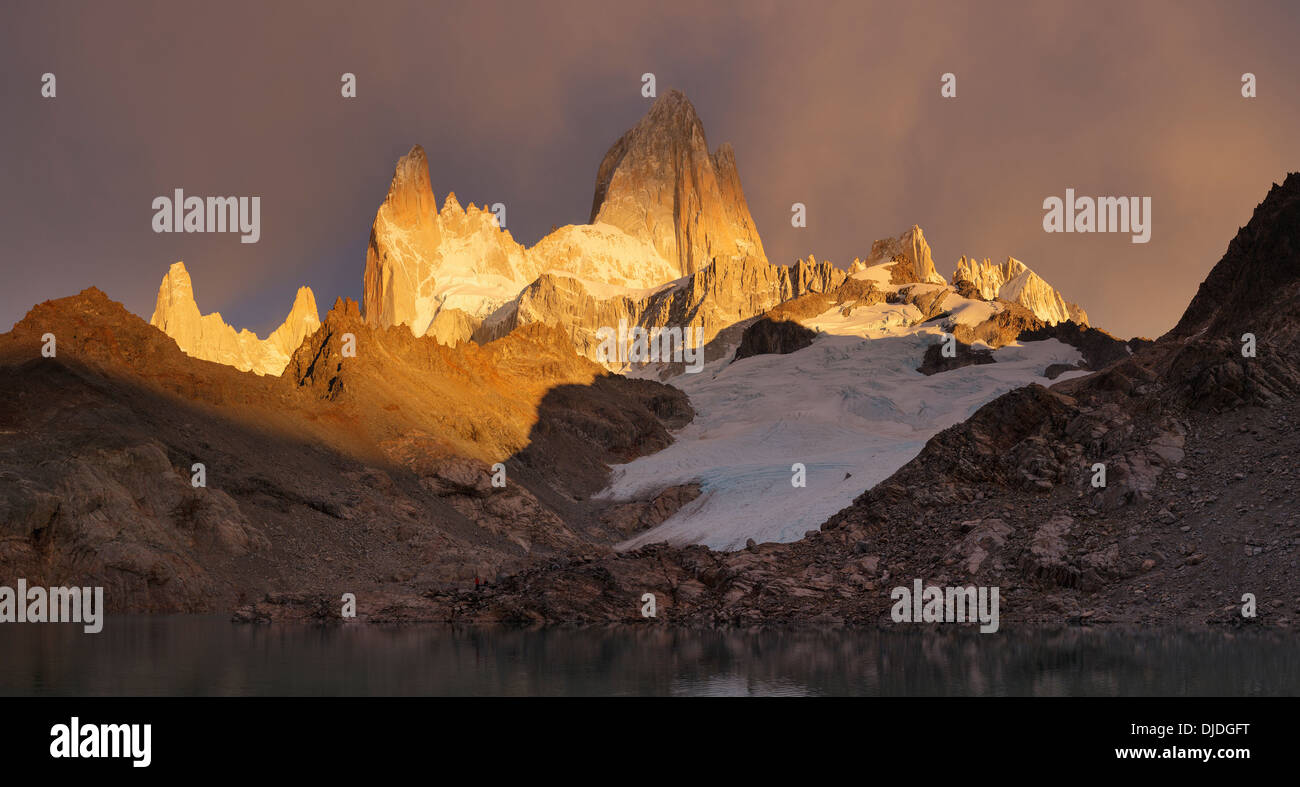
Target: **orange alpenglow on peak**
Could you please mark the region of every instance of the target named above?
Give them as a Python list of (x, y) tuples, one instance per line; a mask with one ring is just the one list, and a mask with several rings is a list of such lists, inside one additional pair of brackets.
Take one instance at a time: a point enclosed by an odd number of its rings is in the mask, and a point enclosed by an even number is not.
[(669, 90), (657, 98), (648, 113), (608, 150), (598, 170), (590, 222), (611, 224), (636, 237), (646, 240), (685, 277), (705, 267), (715, 258), (765, 258), (762, 243), (744, 197), (730, 144), (723, 144), (715, 153), (709, 154), (704, 129), (693, 105), (679, 90)]
[(226, 323), (218, 312), (202, 315), (195, 299), (190, 275), (183, 262), (175, 262), (163, 277), (150, 323), (171, 337), (185, 354), (263, 375), (279, 376), (292, 354), (307, 336), (314, 332), (320, 324), (316, 301), (310, 287), (300, 287), (285, 321), (264, 340), (249, 330), (238, 331)]
[(1020, 304), (1049, 325), (1070, 321), (1086, 327), (1089, 323), (1087, 313), (1079, 305), (1066, 301), (1059, 292), (1019, 260), (1009, 256), (1002, 265), (994, 265), (988, 257), (981, 261), (961, 256), (953, 275), (954, 286), (961, 288), (964, 282), (978, 297), (988, 300), (999, 299)]
[(398, 161), (388, 193), (374, 220), (366, 259), (363, 302), (366, 321), (380, 326), (407, 325), (416, 336), (432, 336), (445, 344), (500, 335), (514, 325), (540, 315), (517, 309), (520, 295), (547, 273), (580, 300), (643, 299), (646, 293), (704, 269), (711, 263), (766, 262), (762, 244), (745, 201), (730, 145), (709, 154), (702, 125), (692, 105), (679, 91), (670, 90), (657, 99), (643, 119), (611, 146), (599, 167), (590, 224), (561, 226), (528, 249), (499, 226), (492, 210), (462, 210), (454, 193), (449, 192), (437, 211), (425, 152), (417, 145)]

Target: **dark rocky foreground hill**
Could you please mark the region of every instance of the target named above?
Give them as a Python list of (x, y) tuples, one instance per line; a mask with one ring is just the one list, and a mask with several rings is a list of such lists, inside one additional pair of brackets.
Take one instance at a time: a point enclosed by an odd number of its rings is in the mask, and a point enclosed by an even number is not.
[[(684, 396), (668, 386), (606, 375), (543, 326), (529, 326), (496, 343), (448, 348), (400, 328), (376, 329), (362, 322), (355, 303), (338, 302), (280, 378), (261, 377), (186, 356), (172, 340), (92, 288), (77, 296), (39, 304), (0, 341), (0, 575), (45, 585), (103, 585), (109, 609), (136, 611), (227, 611), (270, 594), (368, 594), (391, 583), (420, 590), (472, 586), (528, 559), (555, 554), (606, 554), (639, 509), (611, 513), (587, 498), (604, 484), (609, 464), (662, 448), (692, 415)], [(506, 456), (507, 486), (492, 487), (488, 458)], [(42, 357), (43, 335), (54, 333), (56, 357)], [(349, 332), (355, 338), (356, 356), (344, 358), (342, 341)], [(203, 463), (207, 486), (193, 486), (194, 463)]]

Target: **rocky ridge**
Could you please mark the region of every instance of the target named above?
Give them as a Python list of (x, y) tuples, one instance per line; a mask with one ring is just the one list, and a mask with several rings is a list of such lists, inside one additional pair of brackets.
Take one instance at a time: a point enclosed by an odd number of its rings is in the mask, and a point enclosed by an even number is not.
[[(356, 302), (339, 301), (296, 352), (282, 377), (259, 376), (188, 356), (169, 338), (93, 288), (76, 296), (39, 304), (0, 341), (0, 571), (41, 584), (103, 585), (110, 611), (196, 612), (232, 609), (248, 600), (288, 592), (381, 592), (382, 587), (455, 587), (552, 554), (599, 554), (645, 517), (637, 511), (614, 512), (588, 498), (605, 484), (609, 464), (662, 448), (692, 415), (683, 395), (657, 383), (616, 378), (574, 354), (560, 336), (542, 326), (529, 327), (496, 343), (450, 348), (401, 328), (375, 329), (363, 320)], [(57, 336), (56, 356), (41, 356), (44, 334)], [(510, 483), (492, 484), (498, 462)], [(557, 471), (557, 455), (578, 457)]]
[(237, 331), (225, 322), (218, 311), (202, 315), (195, 299), (191, 278), (183, 262), (175, 262), (163, 278), (150, 324), (172, 337), (184, 352), (196, 358), (225, 364), (244, 371), (252, 371), (260, 375), (279, 375), (293, 352), (320, 324), (316, 303), (310, 287), (300, 287), (286, 320), (264, 340), (247, 330)]
[(1055, 289), (1019, 260), (1009, 257), (1002, 265), (995, 265), (987, 258), (981, 261), (962, 256), (953, 275), (953, 283), (956, 290), (988, 300), (998, 299), (1023, 306), (1048, 325), (1069, 321), (1085, 327), (1089, 324), (1086, 312), (1076, 304), (1068, 302)]

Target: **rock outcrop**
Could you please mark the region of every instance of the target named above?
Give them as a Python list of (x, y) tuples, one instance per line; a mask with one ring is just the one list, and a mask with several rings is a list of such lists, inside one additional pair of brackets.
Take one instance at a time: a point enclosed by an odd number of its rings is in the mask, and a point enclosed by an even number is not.
[(774, 320), (767, 317), (761, 317), (746, 328), (732, 360), (738, 360), (760, 354), (787, 354), (811, 345), (816, 335), (813, 331), (793, 320)]
[[(475, 339), (484, 341), (503, 336), (521, 326), (536, 323), (553, 325), (567, 333), (577, 352), (595, 360), (600, 342), (595, 332), (601, 328), (621, 325), (649, 327), (692, 327), (699, 330), (702, 342), (711, 342), (723, 329), (761, 314), (777, 305), (809, 293), (832, 292), (845, 282), (846, 273), (829, 262), (801, 261), (792, 266), (778, 266), (753, 257), (736, 260), (718, 260), (682, 281), (640, 297), (595, 298), (583, 284), (569, 277), (545, 274), (526, 287), (517, 300), (503, 308), (496, 319), (485, 323)], [(626, 366), (611, 362), (610, 367), (621, 372)]]
[(639, 292), (679, 278), (675, 271), (651, 246), (607, 224), (569, 225), (555, 230), (530, 249), (522, 246), (501, 226), (492, 210), (472, 205), (463, 209), (453, 193), (448, 194), (440, 211), (436, 206), (425, 153), (418, 145), (398, 161), (386, 199), (377, 212), (368, 247), (364, 278), (363, 308), (367, 321), (379, 327), (406, 325), (415, 336), (430, 335), (448, 345), (469, 339), (486, 319), (544, 273), (564, 277), (602, 297)]
[(1300, 394), (1300, 296), (1300, 173), (1289, 173), (1282, 184), (1274, 184), (1249, 221), (1234, 237), (1221, 261), (1211, 270), (1177, 325), (1158, 342), (1170, 346), (1170, 360), (1165, 374), (1196, 406), (1219, 410), (1246, 402), (1259, 403), (1275, 401)]
[(923, 283), (946, 284), (946, 280), (935, 269), (930, 248), (920, 227), (915, 224), (897, 237), (878, 240), (874, 242), (865, 266), (887, 265), (891, 276), (889, 283), (896, 284)]
[(227, 365), (261, 375), (279, 375), (302, 340), (316, 330), (320, 324), (316, 303), (310, 287), (300, 287), (285, 322), (264, 339), (245, 329), (238, 332), (224, 321), (219, 312), (202, 315), (195, 299), (191, 278), (183, 262), (176, 262), (170, 268), (160, 285), (155, 308), (150, 323), (171, 337), (184, 353), (194, 357)]
[(998, 299), (1022, 305), (1048, 325), (1071, 321), (1085, 327), (1089, 324), (1086, 312), (1076, 304), (1066, 301), (1059, 292), (1020, 261), (1009, 256), (1002, 265), (995, 265), (987, 258), (981, 261), (962, 256), (953, 275), (953, 285), (959, 292), (986, 300)]
[[(365, 264), (363, 305), (368, 322), (381, 327), (406, 324), (417, 337), (427, 334), (442, 309), (447, 307), (480, 319), (517, 293), (520, 286), (537, 275), (539, 267), (498, 223), (495, 214), (472, 205), (464, 210), (453, 193), (449, 193), (440, 212), (432, 190), (425, 151), (418, 145), (398, 160), (386, 198), (378, 210), (370, 235)], [(463, 331), (447, 325), (445, 319), (433, 328), (444, 332), (443, 340), (461, 339)]]
[(1100, 370), (1152, 344), (1151, 340), (1138, 337), (1124, 342), (1097, 328), (1081, 326), (1073, 322), (1063, 322), (1020, 330), (1018, 341), (1040, 341), (1054, 338), (1080, 349), (1089, 370)]
[(928, 346), (921, 364), (916, 370), (923, 374), (931, 375), (956, 369), (971, 365), (982, 365), (996, 362), (990, 349), (974, 348), (964, 342), (956, 341), (953, 346), (955, 353), (950, 357), (943, 354), (943, 342)]

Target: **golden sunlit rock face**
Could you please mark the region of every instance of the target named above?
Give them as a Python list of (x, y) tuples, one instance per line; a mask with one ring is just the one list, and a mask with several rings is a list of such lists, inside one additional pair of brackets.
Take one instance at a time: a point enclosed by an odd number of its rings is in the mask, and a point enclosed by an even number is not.
[(870, 266), (882, 264), (889, 265), (890, 281), (895, 284), (920, 283), (946, 284), (946, 282), (935, 268), (930, 247), (920, 227), (915, 225), (895, 238), (889, 238), (875, 241), (865, 265)]
[[(701, 287), (714, 289), (734, 271), (735, 277), (769, 284), (752, 307), (742, 306), (735, 298), (718, 308), (729, 321), (748, 318), (775, 304), (768, 295), (790, 297), (790, 275), (769, 265), (741, 188), (733, 152), (728, 144), (710, 154), (696, 110), (680, 92), (670, 90), (658, 99), (644, 118), (609, 149), (599, 168), (590, 224), (559, 227), (528, 249), (517, 243), (500, 221), (507, 216), (504, 204), (462, 209), (452, 193), (437, 210), (425, 153), (418, 145), (398, 161), (386, 199), (377, 212), (367, 253), (363, 303), (368, 323), (379, 326), (407, 325), (416, 336), (430, 335), (444, 343), (491, 340), (532, 321), (559, 324), (569, 330), (578, 350), (594, 358), (592, 333), (600, 326), (674, 317), (682, 324), (701, 325), (715, 320), (684, 307)], [(682, 280), (704, 271), (711, 263), (719, 266), (718, 274), (707, 281)], [(678, 294), (669, 305), (662, 292), (676, 283)]]
[(436, 209), (425, 153), (418, 145), (398, 161), (388, 195), (376, 215), (367, 252), (363, 300), (367, 322), (382, 327), (406, 325), (415, 336), (429, 335), (448, 345), (468, 340), (487, 322), (486, 336), (500, 335), (492, 328), (502, 323), (497, 311), (545, 272), (564, 277), (604, 298), (641, 292), (678, 278), (672, 266), (648, 243), (608, 224), (570, 225), (557, 229), (530, 249), (518, 244), (498, 220), (507, 214), (472, 205), (463, 209), (453, 193), (448, 193), (441, 210)]
[(731, 144), (724, 144), (710, 155), (702, 124), (691, 102), (680, 91), (670, 90), (659, 97), (645, 117), (613, 145), (603, 159), (598, 172), (591, 222), (615, 225), (634, 237), (648, 240), (664, 259), (670, 261), (679, 276), (691, 275), (716, 260), (766, 259), (759, 235), (744, 198)]
[(988, 257), (980, 261), (963, 255), (958, 261), (953, 277), (954, 286), (960, 289), (968, 285), (978, 297), (990, 301), (998, 298), (1021, 305), (1028, 309), (1039, 319), (1050, 325), (1070, 321), (1086, 327), (1089, 323), (1086, 311), (1076, 304), (1066, 301), (1062, 295), (1021, 261), (1009, 256), (1002, 265), (994, 265)]
[(406, 325), (417, 337), (430, 333), (446, 344), (469, 338), (460, 321), (439, 315), (444, 310), (480, 320), (537, 275), (537, 265), (507, 231), (500, 229), (495, 214), (472, 205), (462, 209), (453, 192), (448, 194), (440, 212), (433, 195), (425, 152), (417, 145), (397, 162), (387, 197), (378, 210), (370, 236), (365, 267), (363, 304), (369, 323), (380, 326)]
[[(355, 302), (340, 299), (326, 316), (324, 324), (295, 351), (283, 377), (285, 384), (330, 402), (330, 410), (343, 413), (361, 430), (368, 444), (387, 445), (390, 441), (414, 434), (428, 436), (425, 448), (488, 461), (500, 460), (525, 447), (539, 407), (548, 390), (560, 384), (587, 385), (604, 370), (574, 353), (560, 331), (539, 324), (513, 333), (505, 339), (482, 346), (471, 343), (450, 347), (427, 337), (415, 337), (402, 326), (378, 327), (365, 323)], [(345, 350), (345, 341), (353, 344), (355, 352)]]
[[(596, 360), (599, 328), (624, 323), (695, 327), (708, 342), (722, 329), (806, 292), (833, 290), (845, 275), (829, 262), (802, 261), (791, 267), (769, 264), (747, 205), (729, 144), (710, 154), (700, 119), (687, 97), (672, 89), (656, 100), (645, 117), (610, 148), (599, 167), (591, 224), (559, 227), (529, 249), (516, 242), (502, 222), (507, 216), (505, 205), (463, 208), (452, 192), (438, 208), (425, 151), (418, 144), (399, 160), (371, 230), (364, 272), (363, 314), (366, 324), (378, 328), (405, 326), (413, 336), (429, 336), (446, 345), (492, 341), (533, 322), (559, 326), (579, 353)], [(201, 315), (185, 265), (177, 263), (163, 280), (152, 323), (170, 335), (187, 354), (263, 374), (279, 374), (295, 349), (319, 324), (310, 291), (303, 288), (287, 322), (266, 340), (228, 326), (218, 314)]]
[(150, 323), (171, 337), (184, 352), (194, 357), (223, 364), (262, 375), (279, 375), (292, 354), (307, 336), (316, 330), (320, 324), (316, 303), (310, 287), (300, 287), (286, 320), (264, 340), (249, 330), (238, 331), (224, 322), (219, 312), (202, 315), (196, 302), (190, 277), (182, 261), (172, 265), (160, 285), (155, 308)]
[[(372, 226), (364, 270), (363, 317), (366, 325), (380, 329), (401, 326), (417, 337), (428, 336), (445, 345), (491, 342), (531, 323), (557, 327), (575, 351), (616, 371), (628, 371), (625, 364), (600, 357), (600, 331), (617, 325), (691, 327), (705, 344), (726, 329), (804, 294), (834, 292), (850, 277), (897, 286), (947, 284), (936, 270), (929, 244), (919, 225), (873, 244), (865, 262), (856, 259), (847, 271), (811, 256), (790, 266), (769, 263), (742, 191), (732, 148), (725, 144), (710, 154), (701, 120), (685, 95), (671, 89), (656, 99), (644, 117), (609, 148), (598, 169), (590, 224), (559, 227), (528, 249), (515, 241), (507, 228), (507, 205), (462, 207), (453, 192), (447, 194), (439, 210), (425, 151), (417, 145), (399, 159)], [(284, 327), (264, 343), (248, 332), (237, 334), (216, 315), (200, 316), (182, 265), (165, 279), (154, 321), (191, 355), (263, 373), (278, 373), (297, 345), (282, 346), (282, 338), (303, 339), (297, 328), (316, 326), (296, 311)], [(1036, 279), (1006, 284), (1005, 293), (1053, 324), (1075, 314), (1049, 286)], [(943, 312), (941, 299), (917, 307), (930, 318)], [(998, 298), (976, 286), (980, 299)]]

